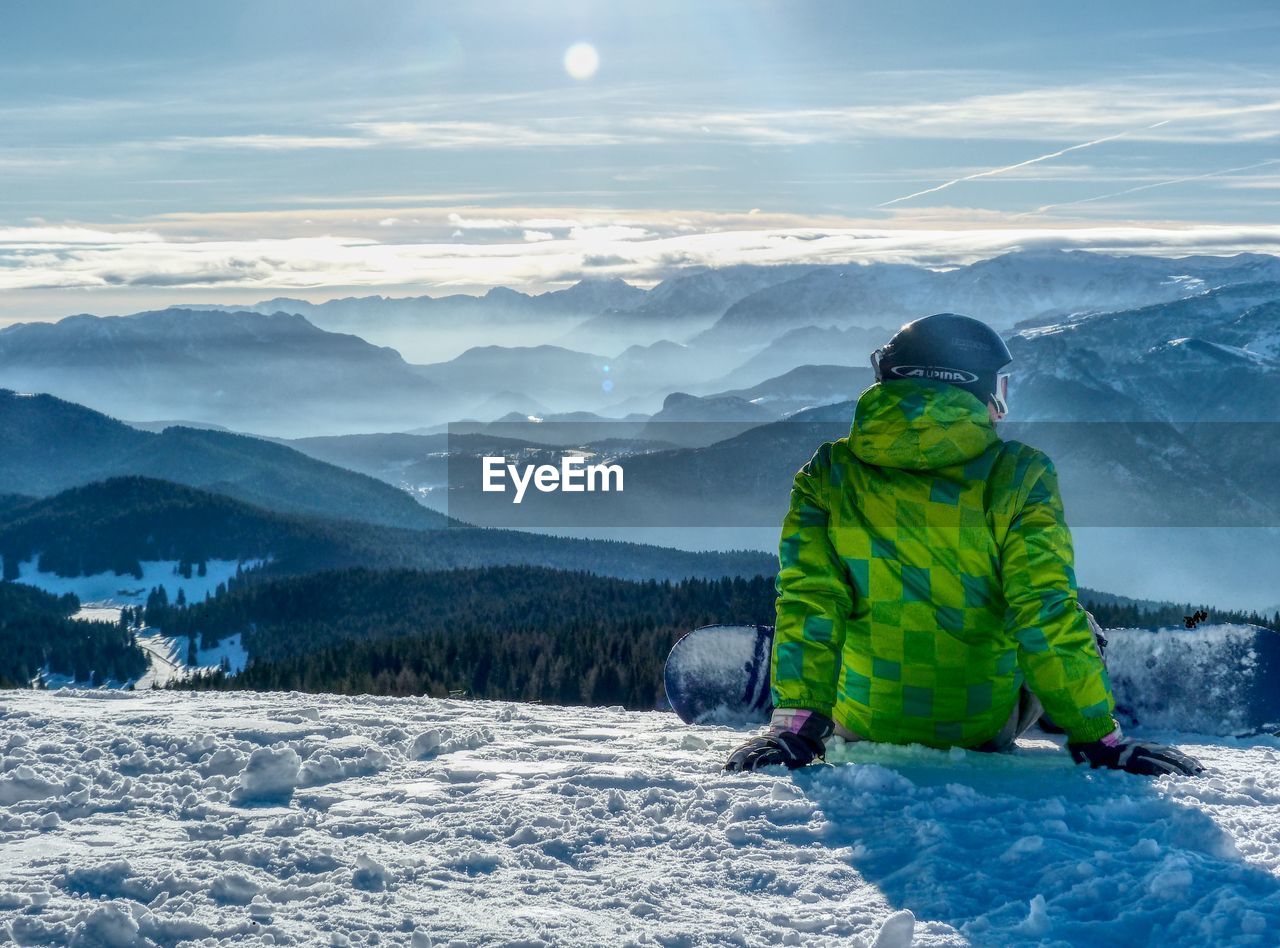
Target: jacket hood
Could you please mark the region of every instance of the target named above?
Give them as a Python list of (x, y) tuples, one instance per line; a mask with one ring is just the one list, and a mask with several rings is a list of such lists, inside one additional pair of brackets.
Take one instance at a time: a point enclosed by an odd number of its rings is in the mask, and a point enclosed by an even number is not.
[(985, 406), (972, 394), (952, 385), (924, 380), (893, 380), (876, 384), (862, 393), (857, 403), (850, 438), (853, 453), (863, 462), (877, 466), (913, 470), (931, 470), (972, 460), (999, 440)]

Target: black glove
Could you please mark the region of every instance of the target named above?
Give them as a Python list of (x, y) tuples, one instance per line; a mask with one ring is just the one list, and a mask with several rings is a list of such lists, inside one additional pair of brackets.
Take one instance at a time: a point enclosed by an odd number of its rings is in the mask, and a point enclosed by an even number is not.
[(822, 744), (795, 733), (784, 732), (756, 737), (746, 742), (733, 751), (724, 766), (725, 772), (740, 772), (753, 771), (763, 767), (781, 764), (792, 770), (803, 767), (823, 756), (824, 749)]
[(775, 709), (769, 730), (764, 735), (751, 739), (733, 751), (723, 768), (727, 772), (743, 772), (780, 764), (790, 769), (801, 768), (825, 756), (824, 740), (833, 732), (834, 724), (827, 715), (804, 709)]
[(1198, 760), (1175, 749), (1160, 744), (1138, 741), (1123, 737), (1109, 737), (1099, 741), (1068, 745), (1071, 755), (1077, 764), (1087, 762), (1094, 768), (1120, 769), (1131, 773), (1149, 776), (1159, 776), (1169, 774), (1196, 776), (1204, 772), (1205, 768)]

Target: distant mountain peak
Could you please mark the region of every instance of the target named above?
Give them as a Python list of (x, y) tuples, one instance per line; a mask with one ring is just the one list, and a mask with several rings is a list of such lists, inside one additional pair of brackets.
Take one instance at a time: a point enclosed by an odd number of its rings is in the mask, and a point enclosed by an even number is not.
[(483, 298), (487, 300), (505, 300), (514, 302), (518, 301), (523, 302), (531, 299), (528, 295), (505, 286), (494, 286), (485, 293)]
[(665, 397), (663, 404), (663, 410), (666, 411), (679, 408), (697, 403), (700, 399), (696, 396), (682, 392), (672, 392)]

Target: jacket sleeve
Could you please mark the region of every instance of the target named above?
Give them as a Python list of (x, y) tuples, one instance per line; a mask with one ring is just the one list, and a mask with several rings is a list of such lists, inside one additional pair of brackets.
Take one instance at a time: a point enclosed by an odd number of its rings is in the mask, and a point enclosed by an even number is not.
[(825, 489), (831, 478), (831, 443), (824, 444), (794, 478), (788, 510), (781, 533), (777, 582), (776, 623), (772, 661), (772, 689), (775, 709), (802, 708), (830, 717), (834, 703), (847, 620), (852, 610), (853, 593), (828, 534), (829, 516)]
[(1055, 469), (1046, 457), (1041, 459), (1042, 469), (1037, 473), (1023, 505), (1012, 521), (1001, 552), (1002, 582), (1007, 605), (1006, 626), (1018, 643), (1017, 660), (1027, 682), (1053, 721), (1067, 732), (1070, 743), (1082, 743), (1099, 739), (1114, 730), (1112, 688), (1085, 611), (1078, 605), (1072, 541), (1062, 505)]

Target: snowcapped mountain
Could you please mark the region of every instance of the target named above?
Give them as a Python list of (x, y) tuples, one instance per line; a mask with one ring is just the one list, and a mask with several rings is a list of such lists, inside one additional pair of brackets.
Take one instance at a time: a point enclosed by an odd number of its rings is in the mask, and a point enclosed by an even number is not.
[[(1110, 365), (1122, 350), (1135, 372), (1135, 390), (1121, 392), (1141, 411), (1156, 412), (1149, 393), (1167, 388), (1167, 373), (1185, 369), (1146, 351), (1183, 337), (1246, 350), (1268, 360), (1280, 350), (1273, 283), (1236, 283), (1276, 271), (1275, 258), (1252, 254), (1229, 259), (1117, 257), (1082, 252), (1017, 253), (945, 271), (885, 263), (836, 267), (737, 267), (676, 276), (646, 293), (616, 282), (587, 281), (555, 294), (532, 297), (499, 287), (482, 297), (443, 298), (424, 304), (439, 311), (424, 331), (432, 340), (471, 330), (452, 302), (485, 311), (489, 337), (501, 335), (503, 345), (472, 346), (450, 359), (411, 366), (397, 352), (318, 328), (299, 315), (179, 310), (106, 318), (79, 315), (55, 324), (18, 325), (0, 332), (0, 371), (13, 388), (48, 391), (124, 418), (168, 417), (286, 436), (417, 429), (459, 418), (493, 419), (515, 410), (525, 414), (588, 411), (611, 415), (656, 411), (672, 391), (701, 395), (747, 388), (806, 364), (859, 364), (902, 320), (927, 312), (957, 308), (1006, 322), (1031, 310), (1061, 312), (1020, 324), (1019, 337), (1051, 356), (1032, 365), (1044, 384), (1068, 383), (1086, 401), (1094, 396), (1087, 375), (1066, 363), (1101, 345), (1115, 346), (1101, 362)], [(532, 312), (584, 310), (626, 298), (628, 307), (608, 310), (607, 349), (571, 348), (546, 344), (555, 334)], [(386, 314), (393, 327), (417, 302), (375, 299), (308, 305), (310, 313), (356, 313), (372, 327)], [(1098, 310), (1100, 301), (1142, 299), (1139, 308)], [(1073, 340), (1054, 357), (1052, 337), (1065, 333)], [(641, 330), (642, 344), (626, 345), (628, 326)], [(717, 319), (715, 326), (683, 344), (704, 320)], [(1266, 376), (1270, 363), (1263, 361), (1250, 371)], [(1023, 405), (1054, 404), (1029, 395)], [(525, 330), (537, 344), (519, 344)]]
[(1057, 323), (1023, 329), (1009, 341), (1014, 360), (1013, 392), (1019, 420), (1111, 420), (1120, 418), (1177, 421), (1280, 421), (1280, 363), (1275, 356), (1280, 327), (1280, 282), (1226, 286), (1185, 299), (1128, 310), (1080, 316)]
[(1009, 253), (946, 272), (944, 291), (960, 312), (979, 315), (1002, 327), (1024, 319), (1056, 313), (1104, 309), (1113, 310), (1186, 297), (1228, 283), (1256, 282), (1262, 272), (1280, 276), (1280, 259), (1268, 255), (1242, 254), (1229, 258), (1197, 257), (1173, 258), (1132, 255), (1120, 256), (1084, 251), (1043, 250)]
[(647, 292), (620, 279), (588, 278), (565, 289), (532, 295), (505, 287), (494, 287), (479, 297), (463, 294), (391, 298), (379, 295), (335, 299), (320, 303), (284, 297), (244, 306), (195, 305), (180, 308), (229, 312), (247, 311), (270, 315), (280, 312), (303, 315), (315, 325), (328, 331), (354, 333), (376, 344), (390, 346), (418, 361), (432, 362), (450, 359), (465, 349), (492, 341), (499, 333), (507, 345), (529, 345), (548, 341), (588, 316), (612, 310), (626, 311), (644, 301)]
[(16, 944), (150, 945), (202, 940), (251, 944), (520, 945), (875, 945), (884, 948), (1002, 945), (1267, 944), (1280, 925), (1280, 846), (1274, 802), (1280, 791), (1275, 740), (1150, 733), (1199, 757), (1211, 768), (1205, 779), (1151, 779), (1075, 767), (1055, 738), (1025, 739), (1011, 756), (851, 743), (830, 751), (831, 768), (726, 776), (719, 764), (745, 733), (718, 727), (684, 728), (669, 714), (496, 702), (263, 693), (10, 693), (0, 699), (8, 767), (0, 779), (0, 932)]
[(923, 299), (934, 299), (934, 288), (945, 278), (936, 271), (910, 265), (858, 264), (842, 267), (822, 267), (751, 293), (734, 302), (711, 327), (692, 341), (702, 348), (723, 347), (748, 350), (789, 330), (805, 326), (829, 326), (866, 328), (900, 324), (912, 316), (926, 314), (919, 311)]
[(1250, 253), (1224, 259), (1203, 257), (1171, 258), (1109, 255), (1083, 251), (1019, 251), (945, 271), (905, 265), (871, 264), (820, 268), (740, 298), (695, 344), (744, 347), (765, 342), (794, 327), (834, 325), (843, 328), (892, 325), (935, 312), (961, 312), (1002, 328), (1023, 321), (1044, 321), (1056, 314), (1121, 309), (1183, 298), (1220, 286), (1280, 278), (1280, 257)]
[(643, 304), (649, 298), (649, 293), (618, 278), (586, 278), (563, 290), (549, 292), (532, 297), (534, 308), (544, 312), (584, 315), (613, 311), (624, 311)]
[(380, 295), (340, 298), (318, 303), (287, 297), (278, 297), (243, 306), (200, 304), (176, 306), (171, 308), (228, 312), (245, 311), (269, 315), (279, 312), (299, 314), (321, 328), (357, 332), (375, 330), (380, 326), (411, 325), (440, 328), (444, 321), (464, 316), (480, 323), (495, 321), (501, 322), (537, 314), (579, 316), (615, 309), (621, 310), (636, 305), (646, 297), (646, 291), (615, 278), (587, 278), (565, 289), (530, 295), (507, 287), (494, 287), (481, 296), (458, 294), (445, 296), (387, 297)]
[(649, 345), (663, 338), (685, 342), (724, 319), (701, 340), (740, 348), (763, 344), (786, 331), (807, 325), (852, 328), (892, 327), (907, 319), (939, 311), (965, 312), (1001, 326), (1075, 312), (1117, 310), (1193, 295), (1218, 286), (1280, 280), (1280, 260), (1269, 254), (1240, 254), (1230, 257), (1192, 256), (1181, 258), (1111, 255), (1090, 251), (1024, 250), (957, 267), (939, 269), (891, 263), (828, 265), (737, 266), (678, 273), (646, 291), (617, 279), (587, 278), (565, 289), (533, 295), (498, 286), (480, 296), (350, 297), (319, 303), (283, 297), (243, 306), (191, 305), (180, 309), (302, 314), (322, 329), (356, 333), (374, 342), (393, 346), (416, 361), (439, 362), (503, 333), (503, 344), (525, 346), (551, 340), (571, 349), (615, 353), (633, 345)]
[(617, 351), (633, 345), (647, 345), (662, 339), (683, 342), (710, 325), (734, 302), (753, 292), (789, 279), (813, 267), (792, 265), (772, 266), (739, 265), (677, 275), (658, 284), (640, 301), (627, 308), (612, 308), (574, 327), (564, 338), (568, 345), (602, 351)]

